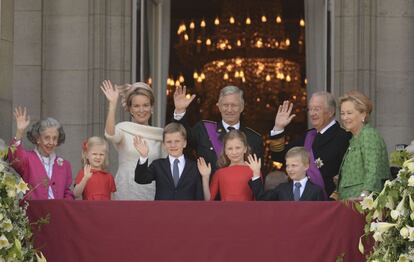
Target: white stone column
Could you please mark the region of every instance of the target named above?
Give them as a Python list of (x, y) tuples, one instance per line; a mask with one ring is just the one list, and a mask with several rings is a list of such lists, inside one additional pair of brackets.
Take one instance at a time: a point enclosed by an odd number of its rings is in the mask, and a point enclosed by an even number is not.
[(66, 135), (66, 141), (59, 149), (63, 156), (71, 161), (75, 174), (79, 167), (81, 148), (80, 150), (81, 141), (89, 135), (87, 128), (88, 124), (88, 116), (93, 107), (88, 103), (89, 97), (88, 74), (88, 60), (89, 18), (88, 1), (78, 0), (71, 1), (59, 0), (43, 0), (43, 23), (42, 27), (43, 31), (42, 52), (43, 61), (42, 66), (42, 117), (50, 116), (56, 118), (63, 125)]
[(335, 72), (334, 93), (340, 95), (351, 89), (359, 89), (369, 96), (374, 103), (374, 111), (371, 117), (372, 122), (379, 130), (384, 137), (389, 150), (393, 150), (395, 143), (407, 143), (414, 139), (414, 123), (412, 113), (414, 109), (414, 53), (411, 48), (414, 40), (414, 1), (398, 0), (393, 1), (383, 0), (336, 0), (335, 5), (335, 27), (334, 32), (335, 36), (334, 55), (335, 61), (334, 68)]
[(13, 0), (0, 0), (0, 117), (1, 123), (0, 134), (0, 138), (4, 139), (6, 144), (12, 135), (12, 98), (13, 76), (13, 20), (14, 4)]
[(327, 0), (313, 0), (311, 1), (304, 1), (305, 8), (306, 34), (305, 32), (306, 54), (306, 78), (308, 83), (307, 86), (308, 100), (311, 94), (318, 91), (327, 91), (327, 85), (326, 81), (327, 77), (327, 30), (326, 32), (327, 25)]
[[(15, 0), (14, 9), (15, 7), (14, 16), (14, 62), (13, 87), (13, 107), (20, 106), (27, 107), (32, 123), (41, 119), (42, 102), (41, 98), (42, 94), (42, 31), (42, 0), (27, 1), (23, 0)], [(15, 131), (15, 124), (13, 124), (13, 135)]]
[(380, 0), (377, 5), (377, 24), (376, 37), (377, 41), (376, 50), (377, 51), (376, 60), (375, 85), (376, 83), (375, 95), (376, 99), (375, 104), (377, 113), (376, 116), (376, 123), (377, 127), (384, 136), (389, 149), (394, 149), (395, 144), (402, 143), (408, 143), (414, 139), (414, 52), (413, 48), (414, 38), (414, 1), (400, 0), (392, 1)]

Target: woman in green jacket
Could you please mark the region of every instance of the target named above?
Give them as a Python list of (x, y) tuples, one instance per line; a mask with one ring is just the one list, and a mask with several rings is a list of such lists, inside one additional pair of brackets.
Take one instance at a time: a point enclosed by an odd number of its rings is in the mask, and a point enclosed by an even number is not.
[(343, 159), (340, 171), (339, 194), (340, 199), (345, 199), (360, 200), (371, 192), (381, 190), (385, 180), (390, 178), (390, 173), (387, 149), (384, 141), (379, 132), (368, 123), (368, 119), (372, 109), (372, 103), (367, 96), (358, 91), (354, 90), (347, 93), (340, 99), (340, 110), (342, 123), (345, 129), (353, 134), (349, 147)]

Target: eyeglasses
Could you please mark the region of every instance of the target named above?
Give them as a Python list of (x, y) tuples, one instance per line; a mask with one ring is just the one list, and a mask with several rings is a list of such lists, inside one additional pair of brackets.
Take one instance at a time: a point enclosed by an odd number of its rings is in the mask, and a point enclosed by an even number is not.
[(320, 107), (311, 107), (307, 108), (307, 111), (311, 113), (319, 113), (323, 111), (324, 110)]

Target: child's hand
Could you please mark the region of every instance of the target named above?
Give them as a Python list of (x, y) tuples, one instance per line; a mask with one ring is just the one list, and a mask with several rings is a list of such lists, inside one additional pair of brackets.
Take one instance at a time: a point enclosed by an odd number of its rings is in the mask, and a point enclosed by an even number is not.
[(203, 178), (209, 178), (211, 173), (211, 167), (210, 163), (206, 164), (206, 160), (205, 162), (204, 158), (201, 157), (197, 159), (197, 163), (198, 169), (200, 173)]
[(148, 157), (149, 149), (149, 148), (146, 142), (142, 137), (137, 135), (137, 136), (134, 137), (134, 146), (136, 150), (137, 150), (140, 155), (140, 156), (145, 158)]
[(91, 170), (91, 166), (88, 164), (87, 163), (84, 167), (84, 177), (87, 179), (91, 178), (92, 174)]
[(248, 161), (245, 162), (246, 166), (247, 164), (253, 172), (253, 176), (256, 177), (260, 176), (261, 163), (261, 159), (259, 158), (254, 154), (252, 156), (251, 153), (248, 157)]

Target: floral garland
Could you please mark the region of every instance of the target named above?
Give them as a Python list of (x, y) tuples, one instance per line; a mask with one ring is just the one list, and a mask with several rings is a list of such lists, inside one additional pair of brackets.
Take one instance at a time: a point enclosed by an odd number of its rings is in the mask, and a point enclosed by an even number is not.
[(28, 186), (14, 170), (10, 167), (8, 163), (3, 161), (7, 155), (7, 151), (0, 152), (0, 261), (36, 261), (40, 262), (46, 260), (42, 253), (34, 249), (32, 242), (33, 236), (30, 223), (26, 214), (28, 203), (26, 202), (22, 205), (20, 205), (20, 200), (22, 200), (25, 193), (29, 190)]
[(358, 211), (365, 215), (366, 223), (364, 230), (365, 234), (360, 239), (359, 247), (360, 253), (365, 253), (363, 242), (372, 236), (374, 241), (371, 252), (367, 256), (367, 261), (396, 261), (403, 262), (414, 261), (414, 156), (410, 159), (406, 160), (409, 155), (406, 151), (402, 151), (400, 155), (405, 160), (395, 179), (386, 181), (383, 189), (379, 194), (374, 192), (364, 198), (361, 203), (356, 205)]

